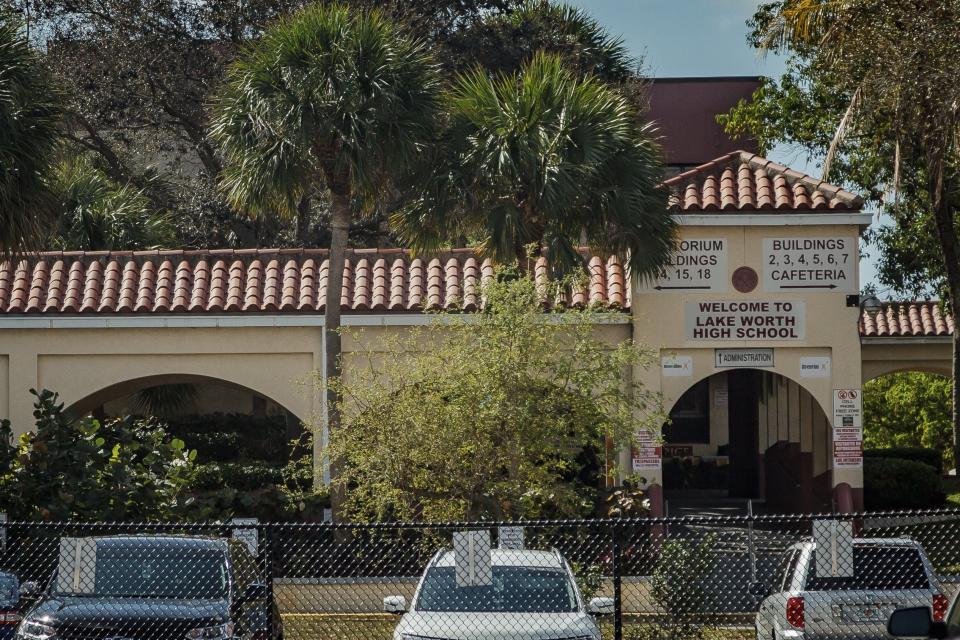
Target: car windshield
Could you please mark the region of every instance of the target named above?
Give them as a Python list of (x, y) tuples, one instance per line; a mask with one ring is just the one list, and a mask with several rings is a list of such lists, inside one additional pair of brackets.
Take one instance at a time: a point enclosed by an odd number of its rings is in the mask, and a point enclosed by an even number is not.
[(0, 574), (0, 605), (9, 605), (13, 604), (17, 601), (19, 596), (18, 591), (18, 581), (16, 577), (8, 574)]
[(420, 611), (451, 612), (516, 612), (549, 613), (576, 612), (577, 603), (573, 586), (566, 573), (561, 569), (524, 567), (518, 566), (494, 566), (490, 585), (457, 587), (454, 567), (434, 567), (428, 570), (421, 588), (416, 608)]
[(117, 546), (105, 546), (97, 551), (93, 591), (82, 594), (118, 597), (142, 597), (184, 599), (224, 599), (228, 592), (229, 584), (225, 553), (212, 549), (201, 549), (178, 546), (177, 548)]
[(811, 559), (810, 570), (806, 583), (806, 590), (877, 590), (926, 589), (930, 588), (929, 580), (919, 551), (916, 547), (896, 546), (866, 546), (860, 545), (853, 548), (853, 577), (818, 576), (816, 570), (816, 551)]

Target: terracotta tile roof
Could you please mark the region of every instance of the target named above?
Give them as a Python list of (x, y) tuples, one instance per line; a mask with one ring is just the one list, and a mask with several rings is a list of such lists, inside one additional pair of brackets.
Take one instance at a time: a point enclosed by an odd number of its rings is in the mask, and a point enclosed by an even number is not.
[[(0, 263), (0, 314), (58, 314), (322, 312), (325, 306), (327, 264), (325, 250), (294, 249), (252, 250), (184, 250), (132, 252), (53, 252)], [(454, 309), (474, 310), (481, 306), (480, 284), (495, 273), (491, 261), (478, 258), (471, 250), (454, 250), (435, 257), (412, 258), (403, 250), (360, 249), (349, 251), (342, 285), (341, 308), (348, 313), (415, 312), (425, 310)], [(589, 283), (562, 303), (577, 307), (595, 305), (617, 310), (629, 310), (630, 288), (623, 266), (615, 258), (604, 260), (594, 255), (589, 260)], [(547, 266), (543, 258), (534, 266), (537, 278), (546, 278)]]
[(791, 211), (858, 211), (864, 203), (859, 196), (746, 151), (736, 151), (680, 174), (664, 182), (672, 192), (671, 202), (675, 211), (698, 212), (758, 210)]
[(859, 325), (861, 335), (865, 337), (931, 337), (952, 335), (954, 330), (954, 316), (942, 312), (939, 303), (930, 301), (917, 301), (915, 302), (884, 302), (882, 311), (875, 314), (862, 313)]

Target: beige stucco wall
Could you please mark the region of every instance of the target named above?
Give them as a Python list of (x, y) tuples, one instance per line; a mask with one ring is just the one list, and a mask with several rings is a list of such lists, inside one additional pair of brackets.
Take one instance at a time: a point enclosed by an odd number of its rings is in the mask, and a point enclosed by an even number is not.
[[(764, 291), (763, 238), (859, 238), (860, 228), (856, 225), (784, 226), (681, 226), (681, 239), (725, 239), (727, 244), (726, 280), (727, 290), (723, 292), (670, 291), (645, 289), (635, 292), (632, 306), (635, 338), (660, 350), (662, 356), (689, 356), (693, 361), (689, 377), (666, 377), (659, 368), (635, 372), (635, 376), (646, 385), (662, 392), (665, 406), (670, 408), (682, 394), (696, 382), (724, 370), (715, 367), (715, 348), (765, 347), (774, 349), (774, 367), (762, 370), (781, 375), (805, 388), (827, 415), (832, 415), (832, 390), (840, 388), (860, 389), (862, 379), (859, 336), (857, 327), (859, 308), (846, 306), (846, 291), (795, 291), (770, 293)], [(698, 302), (756, 301), (787, 302), (800, 301), (804, 303), (805, 331), (802, 340), (731, 340), (687, 339), (687, 303)], [(823, 378), (800, 378), (800, 359), (807, 356), (828, 356), (832, 359), (830, 376)], [(759, 277), (759, 283), (751, 293), (740, 293), (729, 283), (734, 270), (743, 266), (754, 268)], [(853, 487), (862, 487), (862, 470), (843, 470), (834, 474), (834, 483), (847, 482)], [(860, 278), (854, 254), (853, 270), (855, 282)], [(651, 481), (660, 480), (655, 472), (646, 472)]]
[(151, 384), (209, 378), (245, 387), (273, 400), (301, 419), (308, 420), (319, 407), (313, 390), (297, 384), (322, 362), (322, 334), (318, 327), (224, 327), (218, 328), (114, 328), (0, 329), (0, 373), (0, 416), (11, 418), (16, 432), (22, 432), (33, 426), (30, 388), (45, 388), (57, 391), (66, 405), (88, 410), (103, 402)]

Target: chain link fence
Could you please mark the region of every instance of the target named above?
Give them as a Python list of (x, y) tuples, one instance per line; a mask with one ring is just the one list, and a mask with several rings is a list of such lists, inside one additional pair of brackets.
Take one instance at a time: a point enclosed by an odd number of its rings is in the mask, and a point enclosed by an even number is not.
[(960, 632), (952, 604), (960, 582), (960, 510), (887, 514), (708, 517), (508, 523), (266, 524), (247, 522), (230, 524), (4, 523), (0, 559), (0, 638), (121, 640), (225, 638), (375, 640), (591, 640), (851, 638), (888, 637), (887, 624), (895, 608), (922, 608), (897, 616), (915, 636), (919, 624), (933, 634), (943, 620)]

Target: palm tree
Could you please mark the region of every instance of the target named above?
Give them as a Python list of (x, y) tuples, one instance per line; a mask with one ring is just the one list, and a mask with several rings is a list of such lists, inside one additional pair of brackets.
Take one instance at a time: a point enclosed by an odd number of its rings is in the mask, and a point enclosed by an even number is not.
[(416, 202), (392, 216), (401, 238), (418, 252), (436, 249), (437, 239), (461, 235), (476, 240), (479, 251), (503, 263), (526, 258), (528, 244), (542, 247), (555, 273), (570, 271), (585, 264), (578, 247), (584, 241), (599, 253), (617, 255), (627, 262), (635, 279), (649, 276), (665, 263), (674, 246), (675, 224), (667, 210), (667, 193), (660, 185), (663, 176), (659, 149), (651, 138), (651, 131), (621, 94), (592, 76), (579, 77), (557, 56), (538, 53), (516, 74), (491, 77), (479, 68), (460, 76), (447, 98), (451, 117), (448, 151), (443, 166)]
[(54, 224), (52, 200), (45, 184), (45, 177), (58, 139), (63, 110), (59, 94), (36, 54), (23, 36), (18, 22), (0, 12), (0, 254), (34, 249), (41, 245)]
[[(215, 103), (212, 133), (226, 157), (222, 185), (230, 202), (254, 215), (293, 215), (301, 198), (325, 189), (328, 194), (332, 227), (325, 308), (326, 376), (337, 377), (340, 372), (340, 288), (350, 225), (413, 166), (436, 129), (434, 120), (438, 111), (439, 72), (424, 42), (403, 35), (380, 11), (358, 12), (336, 4), (311, 6), (276, 24), (230, 68), (227, 85)], [(337, 394), (328, 386), (327, 395), (328, 428), (332, 430), (339, 426)]]
[(160, 248), (174, 243), (173, 225), (169, 218), (152, 207), (150, 199), (142, 190), (129, 185), (118, 185), (83, 156), (62, 161), (54, 167), (50, 180), (50, 188), (55, 198), (59, 215), (59, 229), (51, 244), (66, 250), (130, 250)]

